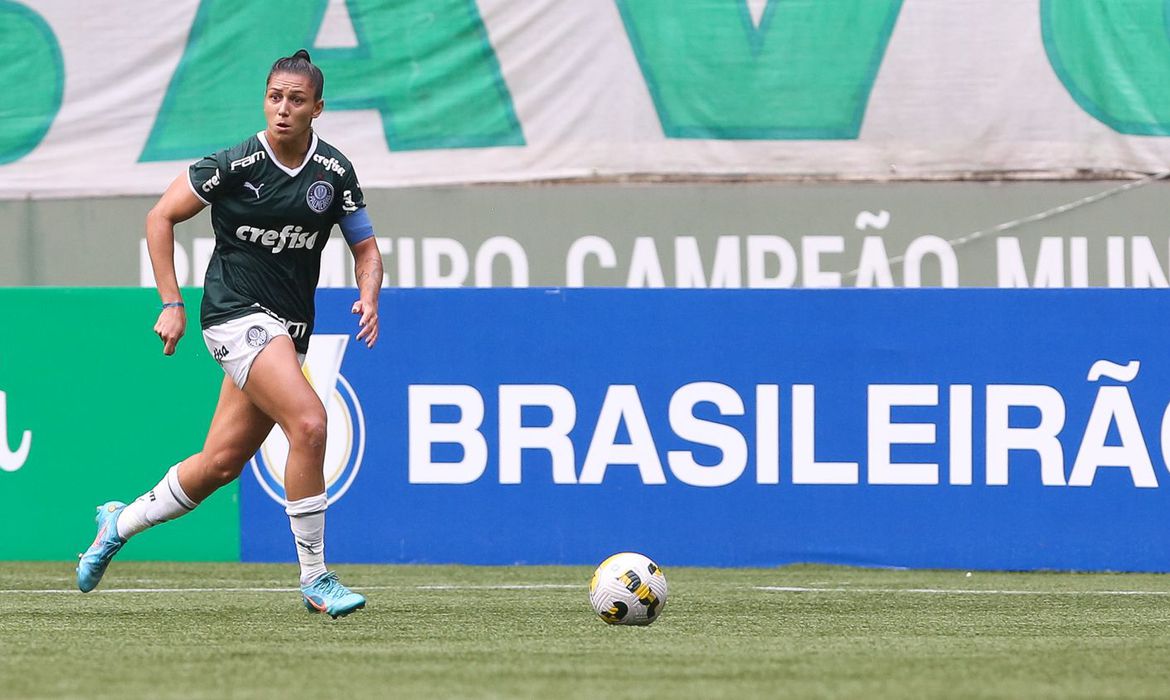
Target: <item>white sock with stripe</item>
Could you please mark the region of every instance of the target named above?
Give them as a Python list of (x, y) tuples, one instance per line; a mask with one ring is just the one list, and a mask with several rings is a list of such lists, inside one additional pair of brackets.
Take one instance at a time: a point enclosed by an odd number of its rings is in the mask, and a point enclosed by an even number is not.
[(178, 477), (178, 464), (170, 468), (158, 485), (129, 504), (120, 514), (117, 524), (118, 536), (127, 539), (154, 525), (174, 519), (191, 511), (198, 505), (187, 496), (180, 485)]
[(290, 519), (290, 525), (294, 538), (300, 569), (300, 584), (305, 587), (327, 572), (324, 559), (324, 536), (325, 514), (327, 506), (327, 496), (322, 494), (288, 502), (286, 512)]

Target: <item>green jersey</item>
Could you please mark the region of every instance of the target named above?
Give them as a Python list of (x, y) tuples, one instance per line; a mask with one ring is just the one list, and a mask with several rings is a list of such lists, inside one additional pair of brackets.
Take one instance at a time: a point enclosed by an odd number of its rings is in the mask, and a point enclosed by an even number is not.
[(205, 277), (201, 319), (203, 329), (258, 311), (268, 313), (286, 324), (298, 352), (306, 353), (314, 321), (314, 295), (319, 276), (321, 254), (335, 224), (343, 217), (365, 206), (351, 162), (339, 151), (312, 134), (309, 150), (299, 167), (288, 169), (276, 159), (263, 131), (235, 146), (215, 153), (189, 166), (189, 185), (197, 197), (210, 207), (216, 243)]

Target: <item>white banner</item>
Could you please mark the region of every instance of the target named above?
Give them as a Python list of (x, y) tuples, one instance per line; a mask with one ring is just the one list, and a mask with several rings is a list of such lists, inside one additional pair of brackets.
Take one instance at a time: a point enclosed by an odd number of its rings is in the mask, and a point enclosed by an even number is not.
[(316, 130), (351, 157), (366, 188), (454, 183), (643, 175), (821, 176), (872, 178), (946, 177), (973, 172), (1074, 175), (1085, 170), (1159, 172), (1170, 158), (1170, 48), (1165, 43), (1162, 0), (965, 0), (525, 0), (323, 0), (289, 3), (278, 0), (81, 3), (71, 0), (0, 2), (0, 69), (10, 93), (0, 111), (0, 199), (160, 193), (187, 163), (263, 128), (260, 98), (271, 61), (305, 46), (326, 74), (325, 109)]

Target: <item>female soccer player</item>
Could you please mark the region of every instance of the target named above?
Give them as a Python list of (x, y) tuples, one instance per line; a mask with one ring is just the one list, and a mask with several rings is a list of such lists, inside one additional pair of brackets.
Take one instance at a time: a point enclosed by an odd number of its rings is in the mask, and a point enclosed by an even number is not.
[(327, 503), (323, 471), (327, 413), (301, 370), (314, 322), (314, 298), (322, 251), (334, 224), (338, 224), (354, 255), (359, 298), (351, 310), (360, 317), (357, 339), (372, 347), (378, 338), (378, 297), (383, 274), (382, 261), (352, 164), (342, 153), (317, 137), (311, 122), (323, 112), (323, 76), (304, 49), (274, 62), (267, 79), (264, 104), (267, 127), (244, 142), (198, 161), (173, 181), (146, 218), (147, 243), (163, 307), (154, 328), (169, 356), (185, 333), (187, 320), (173, 262), (174, 226), (210, 205), (216, 242), (205, 279), (200, 321), (206, 346), (226, 373), (203, 450), (171, 467), (159, 484), (129, 505), (113, 500), (97, 508), (98, 535), (77, 566), (78, 587), (85, 593), (97, 587), (110, 561), (129, 538), (154, 525), (185, 515), (220, 487), (236, 479), (276, 423), (290, 442), (285, 477), (287, 508), (300, 565), (300, 583), (306, 607), (337, 618), (365, 606), (365, 598), (342, 585), (324, 563), (324, 516)]

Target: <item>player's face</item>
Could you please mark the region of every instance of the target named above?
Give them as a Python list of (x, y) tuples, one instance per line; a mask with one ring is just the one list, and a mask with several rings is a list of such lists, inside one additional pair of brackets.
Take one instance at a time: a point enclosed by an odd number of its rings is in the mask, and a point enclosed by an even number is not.
[(300, 140), (306, 139), (313, 119), (320, 115), (324, 104), (323, 100), (315, 100), (312, 84), (307, 77), (298, 74), (281, 72), (273, 75), (267, 86), (264, 104), (268, 136), (272, 139), (294, 143)]

